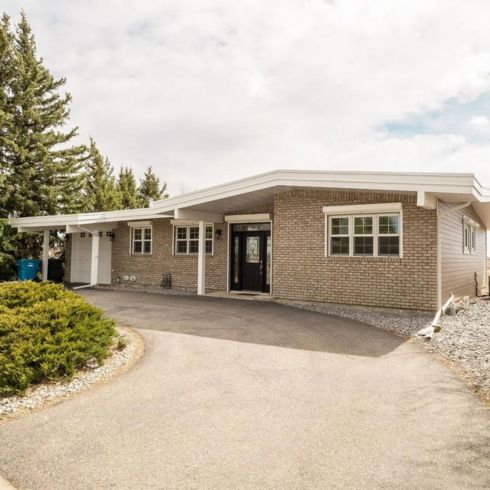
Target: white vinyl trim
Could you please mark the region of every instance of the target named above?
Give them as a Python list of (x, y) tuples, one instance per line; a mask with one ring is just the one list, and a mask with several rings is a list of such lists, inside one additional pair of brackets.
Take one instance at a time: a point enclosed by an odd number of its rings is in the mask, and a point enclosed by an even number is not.
[(229, 215), (224, 217), (225, 222), (238, 224), (241, 223), (253, 223), (268, 222), (271, 220), (270, 213), (262, 213), (258, 214), (254, 214), (234, 215)]
[(146, 220), (144, 221), (135, 221), (129, 222), (126, 224), (130, 227), (135, 228), (147, 228), (151, 227), (151, 223), (152, 224), (150, 220)]
[(323, 206), (323, 213), (330, 215), (349, 215), (360, 214), (399, 213), (402, 209), (402, 203), (398, 202), (393, 203), (380, 203), (370, 204), (350, 205), (328, 206)]

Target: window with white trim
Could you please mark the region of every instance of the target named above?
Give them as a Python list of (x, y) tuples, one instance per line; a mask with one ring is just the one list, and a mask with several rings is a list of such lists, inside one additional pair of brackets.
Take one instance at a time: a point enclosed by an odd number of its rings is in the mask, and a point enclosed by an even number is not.
[(379, 214), (339, 216), (328, 216), (328, 256), (362, 256), (385, 257), (401, 257), (401, 213), (390, 213), (388, 214)]
[(400, 215), (378, 215), (378, 256), (399, 256), (400, 246)]
[[(198, 253), (199, 245), (199, 226), (193, 225), (174, 225), (174, 253), (178, 255), (193, 255)], [(213, 225), (211, 224), (205, 226), (205, 246), (206, 254), (211, 255), (213, 254)]]
[(471, 254), (476, 253), (477, 229), (479, 226), (476, 222), (466, 217), (463, 217), (463, 254)]
[(141, 254), (152, 254), (152, 227), (132, 227), (131, 230), (132, 244), (131, 248), (132, 254), (138, 255)]

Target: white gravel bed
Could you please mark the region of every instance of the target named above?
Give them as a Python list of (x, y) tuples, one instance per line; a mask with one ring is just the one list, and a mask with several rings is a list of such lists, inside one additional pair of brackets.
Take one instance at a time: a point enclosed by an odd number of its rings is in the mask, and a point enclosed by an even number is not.
[(326, 303), (315, 303), (301, 302), (286, 300), (280, 300), (277, 302), (292, 306), (322, 313), (335, 315), (359, 321), (391, 332), (405, 338), (409, 338), (431, 323), (434, 315), (431, 313), (416, 311), (369, 307), (361, 307), (350, 305), (345, 305)]
[(97, 285), (95, 289), (100, 289), (122, 291), (134, 291), (138, 292), (155, 294), (172, 295), (196, 295), (195, 291), (191, 290), (176, 288), (164, 288), (160, 286), (143, 285), (139, 284), (129, 283), (120, 283), (122, 284), (101, 285)]
[(468, 304), (454, 315), (446, 315), (440, 319), (441, 331), (434, 334), (432, 341), (418, 340), (428, 351), (447, 359), (462, 375), (475, 392), (479, 394), (485, 401), (490, 401), (490, 300), (481, 298), (470, 300)]
[(13, 416), (26, 411), (30, 411), (39, 408), (44, 404), (61, 400), (80, 392), (97, 382), (115, 375), (122, 370), (138, 357), (142, 349), (142, 339), (137, 333), (130, 329), (124, 328), (118, 328), (119, 333), (126, 343), (125, 347), (120, 350), (114, 349), (111, 356), (105, 360), (104, 364), (100, 366), (96, 365), (90, 366), (82, 370), (72, 380), (45, 383), (29, 388), (24, 396), (16, 396), (0, 397), (0, 420)]

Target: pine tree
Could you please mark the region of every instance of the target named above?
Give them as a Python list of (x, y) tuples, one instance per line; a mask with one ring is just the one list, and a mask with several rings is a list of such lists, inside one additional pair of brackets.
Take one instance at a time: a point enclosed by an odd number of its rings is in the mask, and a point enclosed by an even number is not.
[(0, 218), (7, 218), (8, 212), (6, 207), (7, 197), (9, 190), (7, 183), (7, 177), (10, 171), (8, 150), (11, 146), (12, 130), (13, 121), (11, 100), (9, 87), (11, 86), (15, 73), (14, 64), (13, 43), (12, 34), (10, 30), (10, 18), (4, 13), (0, 23), (0, 123)]
[(138, 194), (139, 202), (140, 207), (149, 207), (150, 201), (162, 199), (169, 196), (165, 193), (166, 187), (166, 183), (160, 184), (160, 180), (153, 171), (151, 166), (149, 166), (143, 177), (140, 181), (140, 185), (138, 190)]
[(117, 187), (120, 194), (121, 200), (121, 209), (131, 209), (138, 208), (138, 196), (136, 179), (134, 173), (132, 169), (128, 167), (121, 167), (118, 180)]
[(10, 213), (18, 216), (27, 215), (38, 215), (77, 212), (83, 205), (82, 190), (84, 179), (82, 168), (87, 155), (85, 146), (70, 146), (69, 142), (77, 135), (77, 127), (66, 132), (62, 129), (68, 121), (71, 96), (66, 93), (62, 95), (58, 92), (65, 83), (65, 78), (55, 79), (44, 65), (42, 58), (37, 58), (35, 39), (23, 12), (13, 39), (13, 67), (15, 74), (8, 87), (9, 112), (12, 117), (10, 127), (6, 129), (8, 135), (2, 140), (4, 164), (7, 169), (6, 176), (7, 193), (5, 206)]
[(104, 158), (101, 154), (96, 145), (95, 140), (90, 138), (89, 158), (87, 164), (86, 187), (85, 191), (86, 197), (86, 205), (85, 210), (90, 212), (107, 211), (121, 209), (122, 205), (121, 194), (118, 189), (113, 174), (113, 169), (108, 158)]

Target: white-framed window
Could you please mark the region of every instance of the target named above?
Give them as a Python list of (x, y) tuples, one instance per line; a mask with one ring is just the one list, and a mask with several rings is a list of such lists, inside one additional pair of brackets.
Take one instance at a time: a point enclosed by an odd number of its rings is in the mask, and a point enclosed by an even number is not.
[(131, 253), (136, 255), (143, 254), (152, 254), (152, 227), (131, 227)]
[(382, 214), (370, 214), (339, 216), (327, 216), (328, 221), (327, 228), (327, 256), (348, 256), (401, 257), (402, 253), (401, 213), (384, 213)]
[(463, 254), (471, 254), (476, 253), (477, 249), (477, 230), (479, 227), (478, 223), (471, 219), (464, 216), (463, 219)]
[(374, 255), (374, 216), (353, 216), (353, 255), (360, 256), (370, 256)]
[(378, 225), (377, 229), (378, 231), (378, 256), (400, 256), (400, 215), (396, 214), (392, 214), (390, 215), (377, 215)]
[[(174, 225), (174, 253), (177, 255), (194, 255), (198, 253), (199, 247), (199, 225)], [(211, 255), (214, 253), (214, 241), (213, 237), (214, 235), (213, 224), (207, 224), (205, 228), (205, 246), (206, 254)]]

